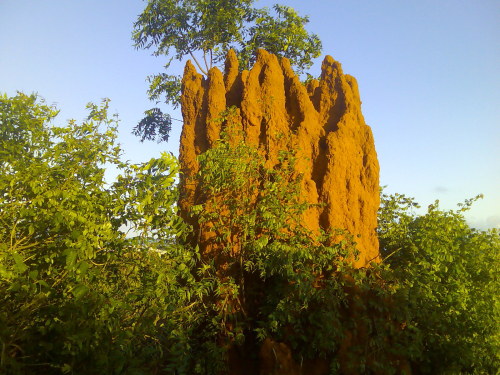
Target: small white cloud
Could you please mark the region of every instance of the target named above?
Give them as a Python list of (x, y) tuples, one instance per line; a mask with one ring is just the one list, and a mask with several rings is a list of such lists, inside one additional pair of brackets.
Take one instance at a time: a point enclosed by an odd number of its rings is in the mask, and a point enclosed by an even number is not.
[(441, 186), (437, 186), (434, 188), (434, 192), (439, 193), (448, 193), (450, 191), (447, 187)]

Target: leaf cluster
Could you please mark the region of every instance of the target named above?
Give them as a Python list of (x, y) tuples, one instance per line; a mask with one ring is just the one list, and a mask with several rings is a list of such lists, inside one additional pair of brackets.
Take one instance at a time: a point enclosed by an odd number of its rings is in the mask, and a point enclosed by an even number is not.
[[(154, 48), (154, 56), (168, 56), (180, 60), (190, 55), (205, 75), (213, 65), (223, 61), (229, 49), (234, 48), (239, 55), (242, 70), (252, 65), (253, 55), (258, 48), (263, 48), (280, 56), (291, 58), (293, 66), (301, 72), (311, 66), (313, 58), (318, 57), (321, 49), (321, 43), (315, 34), (309, 34), (303, 26), (308, 23), (308, 17), (300, 17), (292, 7), (275, 4), (272, 12), (268, 7), (260, 8), (253, 7), (254, 0), (219, 0), (215, 1), (201, 0), (149, 0), (145, 9), (134, 24), (133, 37), (136, 48), (147, 49)], [(198, 60), (194, 55), (200, 51), (203, 59)]]
[[(130, 165), (119, 160), (120, 148), (115, 144), (117, 120), (107, 118), (107, 100), (100, 106), (89, 104), (89, 118), (81, 124), (71, 121), (65, 126), (56, 126), (49, 123), (58, 112), (39, 101), (35, 95), (19, 94), (12, 98), (2, 95), (0, 101), (0, 245), (0, 372), (7, 374), (113, 373), (152, 373), (165, 364), (164, 346), (174, 348), (182, 344), (182, 336), (175, 331), (184, 325), (189, 327), (191, 296), (184, 291), (195, 281), (189, 270), (197, 260), (195, 254), (178, 245), (178, 239), (186, 227), (175, 212), (176, 192), (174, 185), (177, 165), (172, 156), (166, 154), (141, 165)], [(115, 183), (110, 184), (105, 181), (105, 168), (112, 166), (123, 172)]]
[[(149, 98), (157, 103), (164, 102), (176, 108), (180, 102), (181, 79), (179, 75), (169, 73), (171, 62), (175, 59), (180, 61), (189, 56), (205, 76), (213, 66), (223, 63), (229, 49), (234, 49), (238, 56), (240, 69), (249, 69), (255, 61), (255, 53), (260, 47), (278, 56), (289, 58), (296, 71), (303, 73), (311, 67), (313, 59), (319, 57), (322, 48), (320, 40), (317, 35), (308, 32), (305, 28), (309, 18), (301, 16), (291, 7), (276, 4), (271, 9), (254, 7), (255, 0), (149, 0), (146, 7), (136, 20), (132, 35), (135, 47), (139, 49), (153, 49), (154, 56), (166, 56), (165, 72), (147, 77), (150, 85), (148, 92)], [(145, 119), (134, 129), (134, 133), (143, 139), (167, 140), (171, 121), (157, 121), (158, 109), (153, 109), (145, 112)]]
[(382, 194), (382, 206), (380, 211), (378, 232), (384, 261), (390, 265), (397, 281), (405, 292), (405, 298), (409, 315), (408, 324), (412, 324), (419, 346), (414, 355), (415, 366), (423, 373), (496, 373), (500, 365), (500, 330), (500, 312), (497, 299), (499, 287), (498, 272), (500, 265), (500, 234), (495, 228), (484, 232), (468, 226), (463, 214), (479, 196), (460, 205), (458, 210), (441, 211), (438, 201), (429, 206), (425, 214), (417, 215), (413, 209), (419, 206), (414, 200), (401, 194), (391, 195)]
[(171, 116), (162, 112), (160, 108), (152, 108), (152, 109), (145, 111), (145, 117), (134, 128), (132, 133), (136, 136), (141, 137), (141, 143), (145, 140), (155, 140), (155, 139), (159, 142), (165, 141), (167, 143), (169, 136), (171, 130), (172, 120)]

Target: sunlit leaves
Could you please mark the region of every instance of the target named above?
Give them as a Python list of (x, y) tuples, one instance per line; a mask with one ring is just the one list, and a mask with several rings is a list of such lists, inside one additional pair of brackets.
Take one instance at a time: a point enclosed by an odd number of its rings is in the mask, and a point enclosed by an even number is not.
[[(495, 373), (499, 359), (499, 305), (497, 300), (500, 238), (497, 230), (479, 231), (469, 227), (462, 214), (475, 200), (468, 200), (456, 211), (442, 211), (436, 201), (423, 215), (415, 212), (419, 205), (403, 195), (383, 196), (378, 230), (384, 263), (359, 269), (352, 268), (353, 245), (348, 235), (339, 243), (330, 240), (338, 233), (312, 233), (302, 225), (303, 212), (314, 207), (301, 200), (301, 175), (295, 171), (296, 153), (283, 151), (272, 166), (259, 149), (246, 144), (241, 133), (227, 126), (215, 146), (199, 158), (198, 190), (202, 199), (190, 210), (199, 225), (215, 233), (204, 242), (190, 232), (176, 211), (178, 166), (174, 157), (167, 153), (136, 166), (120, 161), (120, 150), (115, 143), (117, 120), (107, 117), (108, 102), (88, 105), (89, 117), (83, 122), (57, 126), (52, 122), (57, 111), (32, 97), (20, 94), (12, 98), (0, 96), (0, 167), (0, 342), (2, 350), (0, 372), (16, 374), (121, 373), (220, 374), (224, 368), (227, 349), (233, 345), (257, 345), (267, 338), (288, 344), (297, 358), (336, 358), (346, 337), (350, 339), (348, 367), (359, 373), (394, 373), (397, 362), (408, 357), (420, 373)], [(199, 253), (208, 244), (217, 248), (223, 263)], [(120, 173), (115, 182), (106, 181), (104, 170), (113, 164)], [(230, 109), (221, 122), (229, 121)], [(332, 369), (342, 365), (332, 360)]]
[(381, 243), (381, 251), (385, 259), (393, 268), (398, 281), (407, 289), (407, 302), (409, 306), (410, 320), (422, 341), (422, 350), (414, 353), (420, 370), (426, 373), (456, 372), (493, 373), (498, 362), (500, 310), (495, 298), (500, 287), (497, 271), (500, 266), (500, 236), (497, 230), (481, 231), (471, 228), (466, 222), (463, 214), (479, 196), (474, 199), (466, 200), (457, 211), (440, 211), (438, 201), (429, 206), (425, 214), (419, 215), (411, 209), (418, 206), (412, 199), (397, 194), (393, 196), (382, 195), (382, 206), (379, 217), (379, 235)]
[[(190, 319), (168, 314), (193, 302), (181, 288), (194, 282), (189, 271), (195, 260), (194, 253), (177, 246), (174, 236), (181, 238), (186, 227), (175, 212), (177, 163), (172, 156), (166, 154), (141, 165), (130, 165), (120, 161), (120, 148), (115, 144), (117, 120), (107, 116), (108, 100), (99, 105), (88, 104), (88, 119), (80, 124), (73, 120), (61, 127), (50, 122), (58, 111), (37, 101), (37, 97), (20, 94), (14, 97), (0, 96), (1, 142), (0, 165), (5, 173), (0, 173), (0, 342), (2, 349), (0, 372), (19, 374), (68, 372), (75, 368), (82, 373), (121, 373), (124, 368), (153, 367), (164, 359), (157, 335), (164, 338), (164, 345), (170, 340), (170, 335), (157, 332), (157, 324), (165, 327), (176, 326)], [(105, 168), (112, 165), (123, 173), (116, 183), (105, 181)], [(123, 231), (132, 229), (127, 237)]]

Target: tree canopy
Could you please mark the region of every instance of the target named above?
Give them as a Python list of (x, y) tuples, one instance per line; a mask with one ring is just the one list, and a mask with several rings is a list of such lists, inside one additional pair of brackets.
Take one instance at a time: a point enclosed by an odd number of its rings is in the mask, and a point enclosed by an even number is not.
[[(301, 74), (312, 65), (313, 59), (321, 54), (321, 43), (317, 35), (308, 32), (305, 28), (309, 18), (301, 16), (291, 7), (275, 4), (272, 9), (254, 7), (255, 0), (149, 0), (145, 9), (139, 16), (134, 25), (133, 38), (136, 48), (153, 49), (154, 56), (166, 56), (165, 72), (148, 77), (150, 85), (148, 93), (151, 100), (178, 106), (180, 95), (180, 75), (170, 72), (170, 64), (173, 59), (181, 60), (188, 56), (193, 60), (202, 73), (206, 75), (211, 67), (221, 63), (231, 47), (237, 52), (241, 69), (247, 69), (254, 63), (256, 49), (263, 48), (276, 55), (289, 58), (294, 68)], [(134, 129), (134, 134), (144, 139), (163, 141), (167, 141), (171, 122), (170, 116), (162, 113), (158, 107), (145, 112), (146, 116)]]

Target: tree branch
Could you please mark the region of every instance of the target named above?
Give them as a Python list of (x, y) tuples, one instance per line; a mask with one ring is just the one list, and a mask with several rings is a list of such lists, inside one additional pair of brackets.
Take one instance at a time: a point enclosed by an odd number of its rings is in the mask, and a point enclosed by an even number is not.
[(196, 58), (190, 50), (189, 52), (190, 56), (191, 56), (198, 67), (203, 74), (207, 76), (208, 74), (202, 67)]
[(205, 64), (205, 66), (207, 70), (207, 72), (210, 68), (207, 62), (206, 56), (206, 52), (207, 51), (203, 50), (203, 57)]

